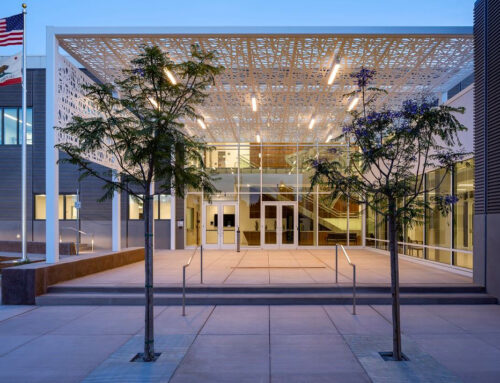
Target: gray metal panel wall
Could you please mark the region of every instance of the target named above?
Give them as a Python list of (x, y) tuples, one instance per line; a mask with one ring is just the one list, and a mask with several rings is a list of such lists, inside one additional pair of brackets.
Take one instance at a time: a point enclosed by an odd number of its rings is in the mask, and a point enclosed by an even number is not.
[(474, 282), (485, 285), (488, 292), (496, 296), (500, 297), (500, 242), (497, 228), (500, 223), (500, 1), (479, 0), (475, 3), (474, 16), (475, 63), (474, 137), (475, 165), (475, 206), (474, 229)]
[(485, 31), (485, 2), (481, 1), (476, 3), (474, 14), (474, 45), (475, 49), (474, 58), (474, 74), (475, 78), (474, 93), (474, 145), (475, 167), (475, 193), (474, 197), (475, 209), (475, 214), (484, 214), (486, 209), (485, 204), (485, 179), (484, 175), (485, 169), (485, 128), (486, 118), (485, 97), (486, 93), (485, 78), (486, 80), (485, 66), (486, 62), (485, 57), (486, 36)]

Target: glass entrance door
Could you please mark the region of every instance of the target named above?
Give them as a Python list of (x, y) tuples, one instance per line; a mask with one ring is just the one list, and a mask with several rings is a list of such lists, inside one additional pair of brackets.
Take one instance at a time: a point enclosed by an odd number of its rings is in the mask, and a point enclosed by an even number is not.
[(236, 222), (238, 222), (237, 211), (237, 204), (234, 202), (221, 202), (219, 203), (205, 203), (203, 213), (204, 213), (203, 226), (203, 243), (206, 248), (223, 249), (234, 249), (236, 246)]
[(297, 246), (297, 209), (295, 203), (285, 202), (263, 202), (263, 223), (261, 243), (266, 247), (270, 248), (275, 247), (284, 248)]

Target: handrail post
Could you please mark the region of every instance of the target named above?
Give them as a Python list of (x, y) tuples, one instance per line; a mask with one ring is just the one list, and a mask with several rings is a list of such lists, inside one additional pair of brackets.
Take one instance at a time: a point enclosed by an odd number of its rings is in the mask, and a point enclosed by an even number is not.
[(185, 276), (186, 266), (183, 266), (183, 279), (182, 296), (182, 316), (185, 316)]
[(201, 245), (200, 250), (200, 284), (203, 284), (203, 245)]
[(236, 233), (237, 250), (238, 254), (240, 251), (240, 230), (239, 225)]
[(353, 315), (356, 315), (356, 267), (353, 263), (352, 267), (353, 265)]
[(338, 244), (336, 244), (335, 247), (335, 282), (337, 285), (338, 281)]

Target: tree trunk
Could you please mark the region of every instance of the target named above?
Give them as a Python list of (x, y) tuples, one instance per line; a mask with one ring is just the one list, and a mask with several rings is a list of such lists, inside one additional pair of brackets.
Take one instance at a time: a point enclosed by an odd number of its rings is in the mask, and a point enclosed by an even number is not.
[(143, 360), (149, 362), (154, 361), (155, 357), (154, 344), (154, 319), (153, 272), (153, 221), (154, 217), (153, 212), (153, 196), (150, 191), (150, 187), (148, 186), (145, 196), (143, 209), (144, 217), (145, 245), (145, 296), (146, 300), (145, 309), (145, 327), (144, 350)]
[(393, 342), (393, 359), (396, 361), (402, 361), (401, 335), (400, 316), (399, 278), (398, 252), (397, 237), (396, 207), (396, 200), (389, 200), (389, 214), (388, 218), (389, 224), (389, 244), (391, 268), (391, 283), (392, 305)]

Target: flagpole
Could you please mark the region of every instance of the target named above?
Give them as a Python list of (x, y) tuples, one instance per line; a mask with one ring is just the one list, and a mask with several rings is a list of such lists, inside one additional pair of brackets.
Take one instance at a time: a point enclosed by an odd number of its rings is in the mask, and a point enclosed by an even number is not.
[(22, 205), (22, 257), (21, 262), (28, 262), (27, 249), (27, 230), (26, 220), (27, 180), (27, 112), (27, 83), (26, 68), (27, 64), (26, 51), (26, 10), (27, 6), (24, 2), (22, 5), (23, 11), (23, 49), (22, 53), (23, 57), (22, 90)]

